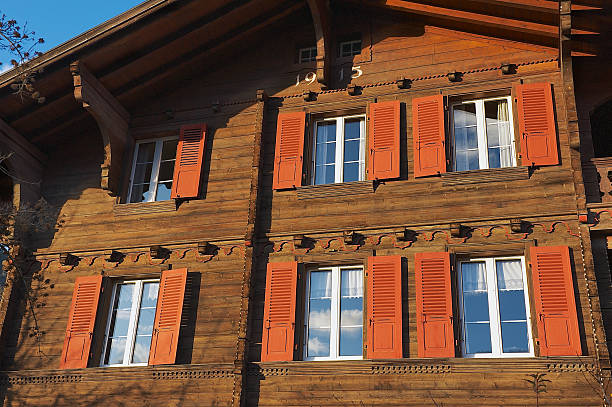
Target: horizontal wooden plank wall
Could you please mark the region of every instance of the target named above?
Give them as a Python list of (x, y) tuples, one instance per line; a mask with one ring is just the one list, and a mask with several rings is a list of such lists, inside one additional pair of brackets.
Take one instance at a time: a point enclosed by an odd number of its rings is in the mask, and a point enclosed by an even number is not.
[[(596, 377), (597, 355), (608, 357), (596, 285), (588, 276), (590, 264), (583, 262), (580, 228), (576, 215), (576, 197), (571, 170), (566, 109), (556, 50), (426, 26), (416, 19), (402, 20), (352, 13), (337, 17), (337, 38), (361, 32), (364, 52), (352, 58), (334, 58), (331, 90), (305, 82), (305, 75), (314, 70), (314, 63), (296, 64), (296, 46), (314, 39), (310, 25), (303, 30), (290, 19), (251, 38), (242, 48), (168, 93), (143, 102), (132, 114), (131, 132), (139, 138), (178, 133), (181, 124), (205, 122), (210, 130), (202, 198), (147, 213), (145, 208), (127, 209), (99, 188), (102, 147), (94, 122), (84, 131), (68, 133), (52, 152), (43, 184), (43, 195), (61, 210), (56, 230), (38, 239), (33, 290), (39, 330), (36, 335), (32, 312), (24, 303), (9, 322), (9, 341), (0, 376), (6, 406), (113, 405), (189, 406), (193, 405), (228, 406), (242, 395), (248, 406), (363, 405), (535, 405), (536, 395), (527, 380), (530, 374), (544, 373), (548, 389), (538, 395), (540, 405), (592, 406), (602, 404)], [(427, 251), (527, 255), (530, 245), (569, 245), (571, 249), (583, 357), (517, 360), (417, 359), (414, 268), (414, 253)], [(406, 259), (402, 273), (403, 307), (403, 359), (391, 362), (376, 361), (260, 363), (266, 269), (268, 261), (333, 262), (360, 264), (371, 254), (400, 255)], [(509, 170), (507, 179), (501, 170), (491, 182), (449, 181), (436, 176), (414, 180), (412, 142), (412, 99), (437, 94), (459, 97), (501, 91), (509, 95), (513, 84), (547, 81), (553, 83), (561, 165), (526, 171)], [(102, 274), (112, 277), (135, 277), (169, 268), (188, 267), (190, 287), (179, 345), (177, 365), (164, 367), (98, 368), (57, 371), (75, 277)], [(373, 101), (401, 100), (401, 179), (380, 183), (346, 196), (337, 192), (314, 198), (314, 191), (271, 191), (277, 113), (303, 110), (312, 113), (364, 110)], [(302, 233), (318, 242), (313, 250), (293, 250), (292, 235)], [(341, 244), (343, 230), (355, 230), (367, 237), (362, 247)], [(242, 371), (240, 341), (246, 327), (241, 310), (249, 310), (249, 330), (245, 353), (248, 370)], [(473, 230), (468, 239), (450, 237), (449, 223), (458, 221)], [(264, 89), (269, 97), (261, 131), (256, 96), (257, 89)], [(400, 226), (418, 231), (416, 242), (397, 242), (393, 236)], [(520, 218), (533, 224), (526, 235), (510, 232), (510, 218)], [(350, 82), (364, 87), (359, 95), (349, 96), (346, 90), (354, 65), (364, 74)], [(161, 245), (171, 252), (166, 260), (151, 259), (148, 252), (151, 245)], [(257, 169), (252, 156), (258, 132), (262, 131), (262, 165)], [(80, 257), (76, 267), (60, 265), (58, 256), (65, 251)], [(215, 255), (199, 254), (197, 244), (206, 240), (219, 247)], [(126, 256), (119, 264), (104, 260), (104, 251), (114, 249)], [(504, 63), (519, 64), (517, 75), (503, 75), (498, 68)], [(395, 83), (399, 76), (414, 79), (411, 89), (398, 89)], [(447, 72), (466, 72), (461, 82), (449, 83)], [(305, 102), (302, 95), (306, 89), (317, 93), (315, 101)], [(253, 197), (259, 197), (255, 221), (248, 216), (255, 213)], [(248, 249), (251, 228), (259, 232)], [(249, 275), (251, 250), (254, 257), (251, 281)], [(98, 328), (93, 346), (99, 349)], [(253, 183), (259, 170), (262, 183)]]

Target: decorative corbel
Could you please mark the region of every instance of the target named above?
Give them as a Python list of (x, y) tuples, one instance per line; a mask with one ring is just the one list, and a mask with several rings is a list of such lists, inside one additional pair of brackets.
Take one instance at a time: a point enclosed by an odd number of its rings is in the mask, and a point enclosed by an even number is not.
[(113, 250), (105, 250), (104, 253), (104, 257), (105, 261), (110, 262), (117, 263), (121, 262), (124, 256), (121, 252)]
[(7, 123), (0, 119), (0, 153), (7, 156), (4, 162), (10, 172), (14, 177), (13, 181), (14, 183), (14, 206), (19, 208), (22, 202), (27, 202), (34, 203), (40, 199), (40, 183), (42, 180), (43, 169), (48, 157), (29, 141)]
[(163, 259), (169, 256), (170, 252), (165, 248), (161, 246), (157, 245), (154, 245), (149, 248), (150, 255), (152, 259)]
[(217, 246), (210, 243), (211, 242), (204, 241), (200, 241), (202, 242), (198, 242), (198, 253), (201, 255), (213, 255), (217, 252), (218, 248)]
[(293, 236), (293, 243), (296, 248), (303, 248), (307, 247), (307, 240), (306, 236), (302, 234), (298, 234)]
[(330, 86), (331, 45), (331, 11), (328, 0), (307, 0), (313, 20), (317, 44), (316, 70), (317, 80), (321, 84)]
[(347, 230), (349, 231), (343, 231), (343, 240), (345, 244), (352, 245), (358, 245), (363, 239), (363, 235), (360, 234), (354, 231)]
[(93, 116), (97, 123), (102, 136), (104, 147), (104, 160), (101, 166), (101, 187), (112, 196), (118, 195), (119, 189), (119, 184), (121, 173), (121, 163), (125, 153), (131, 149), (133, 141), (129, 134), (130, 115), (116, 99), (80, 61), (75, 61), (69, 66), (73, 77), (75, 99)]
[(518, 218), (514, 218), (510, 220), (510, 226), (512, 233), (524, 233), (526, 226), (522, 219)]
[(77, 263), (78, 257), (69, 253), (60, 253), (59, 255), (59, 259), (60, 265), (65, 266), (69, 266), (74, 265)]

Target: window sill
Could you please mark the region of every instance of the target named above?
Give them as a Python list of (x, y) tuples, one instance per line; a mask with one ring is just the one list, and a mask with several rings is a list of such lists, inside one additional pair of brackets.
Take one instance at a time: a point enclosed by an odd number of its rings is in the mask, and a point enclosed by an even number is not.
[(530, 175), (529, 171), (529, 167), (523, 166), (519, 166), (517, 167), (511, 167), (491, 169), (476, 170), (456, 172), (449, 172), (441, 174), (443, 186), (450, 186), (483, 183), (504, 181), (523, 180), (529, 179)]
[(337, 183), (329, 184), (304, 186), (296, 188), (298, 200), (338, 197), (365, 194), (370, 194), (374, 193), (374, 182), (370, 180), (368, 181), (361, 181), (342, 183)]
[(166, 200), (168, 201), (151, 202), (133, 203), (115, 204), (113, 208), (113, 212), (115, 216), (123, 216), (155, 213), (174, 212), (178, 209), (174, 200)]
[(562, 372), (584, 372), (594, 368), (595, 364), (595, 358), (582, 356), (566, 357), (493, 358), (454, 358), (420, 359), (365, 360), (337, 361), (298, 361), (276, 362), (253, 362), (249, 369), (249, 374), (265, 376), (310, 375), (332, 375), (357, 374), (381, 375), (398, 374), (432, 374), (455, 373), (531, 373), (535, 371)]

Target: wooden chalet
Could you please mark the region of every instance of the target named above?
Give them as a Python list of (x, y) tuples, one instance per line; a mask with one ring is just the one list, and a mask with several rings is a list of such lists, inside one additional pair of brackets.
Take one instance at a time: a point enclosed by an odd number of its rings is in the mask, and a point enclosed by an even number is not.
[(15, 95), (11, 85), (20, 80), (21, 68), (0, 75), (0, 149), (7, 155), (0, 196), (24, 208), (42, 198), (59, 211), (48, 232), (31, 233), (18, 249), (20, 274), (13, 271), (0, 301), (0, 397), (8, 406), (611, 406), (609, 341), (612, 336), (612, 284), (607, 250), (612, 247), (612, 98), (611, 9), (607, 0), (150, 0), (53, 49), (30, 63), (37, 95)]

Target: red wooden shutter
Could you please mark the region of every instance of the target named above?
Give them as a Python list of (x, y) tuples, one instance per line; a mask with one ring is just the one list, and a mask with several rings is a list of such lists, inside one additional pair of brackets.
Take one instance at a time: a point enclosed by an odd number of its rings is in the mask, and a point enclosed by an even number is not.
[(415, 269), (417, 325), (418, 357), (455, 357), (453, 321), (450, 267), (450, 255), (446, 252), (431, 252), (429, 253), (415, 253)]
[(187, 268), (171, 270), (163, 271), (160, 284), (149, 359), (149, 365), (171, 364), (175, 363), (180, 328), (187, 275)]
[(69, 317), (62, 353), (60, 364), (60, 369), (86, 368), (87, 366), (92, 339), (102, 282), (102, 276), (89, 276), (85, 277), (78, 277), (75, 283)]
[(275, 156), (273, 186), (274, 189), (282, 189), (293, 188), (301, 185), (302, 172), (304, 148), (305, 128), (305, 112), (294, 112), (292, 113), (279, 113), (278, 117)]
[(533, 165), (554, 165), (559, 164), (554, 108), (550, 83), (535, 83), (531, 84), (516, 85), (515, 92), (517, 99), (519, 123), (519, 130), (521, 137), (521, 145), (522, 165), (528, 166)]
[(200, 190), (200, 184), (206, 136), (206, 124), (195, 124), (181, 127), (179, 140), (177, 149), (172, 188), (171, 198), (198, 198)]
[(369, 147), (368, 180), (399, 178), (400, 174), (400, 101), (386, 101), (388, 102), (373, 103), (369, 105)]
[(554, 247), (531, 247), (531, 254), (532, 272), (538, 331), (540, 340), (540, 356), (559, 356), (582, 355), (581, 348), (569, 253), (569, 248), (565, 246), (558, 246)]
[(414, 169), (415, 177), (420, 177), (440, 174), (446, 172), (445, 131), (444, 100), (442, 95), (436, 95), (434, 96), (418, 98), (413, 99), (413, 114), (412, 118), (413, 128), (414, 162)]
[(264, 316), (264, 324), (263, 328), (261, 361), (293, 361), (293, 354), (295, 327), (295, 321), (297, 274), (297, 262), (285, 262), (283, 263), (269, 263), (267, 269)]
[(367, 358), (372, 359), (383, 359), (402, 358), (402, 311), (401, 256), (377, 256), (368, 258), (368, 276), (367, 309), (369, 325), (367, 335)]

